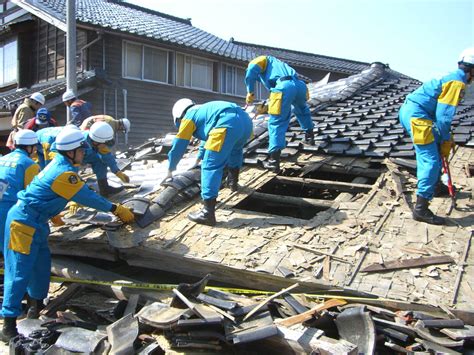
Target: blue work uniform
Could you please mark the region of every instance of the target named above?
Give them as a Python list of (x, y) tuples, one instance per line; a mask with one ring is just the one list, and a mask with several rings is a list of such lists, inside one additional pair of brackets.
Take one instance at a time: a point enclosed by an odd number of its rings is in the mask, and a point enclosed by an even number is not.
[[(113, 173), (119, 172), (119, 169), (115, 157), (108, 148), (102, 148), (98, 151), (93, 148), (91, 140), (89, 136), (89, 132), (82, 132), (86, 138), (86, 144), (84, 155), (83, 164), (90, 164), (94, 173), (95, 173), (98, 179), (104, 179), (107, 175), (107, 168), (109, 167)], [(43, 129), (37, 132), (39, 142), (38, 147), (38, 156), (40, 165), (43, 169), (52, 160), (57, 153), (56, 144), (55, 145), (56, 138), (59, 133), (64, 127), (54, 127)]]
[(410, 134), (415, 147), (417, 166), (417, 194), (428, 200), (433, 198), (435, 187), (439, 180), (441, 169), (441, 159), (439, 149), (441, 143), (451, 139), (450, 131), (452, 119), (456, 112), (456, 108), (464, 94), (468, 78), (462, 69), (457, 70), (444, 76), (440, 79), (434, 79), (425, 83), (406, 97), (406, 99), (399, 112), (400, 121), (405, 130)]
[(24, 190), (38, 173), (40, 169), (38, 164), (33, 161), (25, 150), (17, 148), (12, 152), (0, 158), (0, 241), (1, 251), (3, 254), (5, 223), (8, 211), (17, 201), (17, 193), (22, 190)]
[(295, 70), (285, 63), (271, 56), (259, 56), (249, 63), (246, 73), (245, 82), (248, 93), (255, 93), (255, 84), (258, 79), (270, 92), (268, 107), (268, 112), (270, 116), (268, 123), (269, 139), (269, 153), (277, 150), (281, 150), (286, 147), (285, 135), (288, 128), (293, 106), (293, 113), (295, 114), (300, 125), (305, 131), (312, 131), (314, 127), (307, 103), (309, 96), (306, 84), (297, 77)]
[(202, 158), (201, 171), (201, 195), (203, 200), (213, 199), (217, 197), (223, 174), (223, 169), (227, 166), (231, 168), (240, 168), (243, 163), (243, 147), (252, 134), (252, 123), (248, 114), (235, 104), (223, 101), (212, 101), (205, 104), (191, 107), (186, 113), (179, 126), (179, 130), (173, 142), (173, 146), (168, 155), (169, 161), (169, 170), (174, 171), (183, 155), (192, 136), (202, 140), (198, 158)]
[(67, 123), (70, 123), (76, 125), (74, 126), (80, 127), (83, 121), (89, 117), (92, 116), (92, 111), (91, 113), (92, 105), (88, 102), (83, 100), (77, 99), (70, 105), (69, 109), (70, 109), (71, 114), (71, 121)]
[(90, 164), (93, 171), (95, 173), (98, 180), (107, 178), (107, 168), (109, 168), (115, 175), (119, 170), (115, 157), (110, 150), (106, 147), (102, 147), (97, 150), (93, 147), (91, 139), (88, 131), (82, 133), (86, 136), (86, 141), (88, 144), (85, 150), (83, 162), (85, 164)]
[(50, 277), (51, 259), (47, 239), (50, 232), (48, 220), (61, 212), (70, 200), (86, 206), (107, 212), (113, 208), (111, 203), (91, 190), (77, 174), (77, 168), (73, 166), (71, 162), (61, 154), (57, 154), (49, 165), (34, 178), (27, 188), (19, 193), (17, 202), (8, 213), (5, 231), (5, 245), (4, 249), (5, 263), (4, 296), (2, 311), (3, 317), (17, 317), (22, 313), (21, 302), (26, 291), (30, 297), (38, 300), (47, 297)]
[(37, 159), (41, 169), (45, 169), (45, 166), (49, 164), (57, 153), (53, 148), (57, 135), (61, 132), (64, 127), (49, 127), (39, 130), (37, 133), (38, 140), (37, 149), (38, 159)]

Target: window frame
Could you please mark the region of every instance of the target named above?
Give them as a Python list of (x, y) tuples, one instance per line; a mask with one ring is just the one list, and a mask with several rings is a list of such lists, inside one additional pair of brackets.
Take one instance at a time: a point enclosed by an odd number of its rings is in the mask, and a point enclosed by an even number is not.
[[(18, 79), (18, 74), (19, 67), (18, 63), (19, 55), (18, 51), (19, 51), (18, 47), (19, 43), (18, 42), (18, 38), (14, 37), (16, 38), (11, 38), (7, 40), (1, 41), (0, 42), (1, 51), (0, 56), (1, 54), (0, 69), (1, 73), (0, 76), (1, 80), (0, 81), (0, 87), (4, 87), (12, 85), (18, 83), (19, 77)], [(11, 43), (15, 43), (16, 51), (14, 60), (9, 62), (14, 64), (15, 75), (13, 79), (9, 81), (5, 81), (5, 46)]]
[[(152, 46), (142, 43), (124, 40), (122, 42), (122, 78), (130, 80), (135, 80), (153, 83), (158, 83), (163, 84), (170, 85), (170, 55), (171, 51), (156, 46)], [(144, 76), (145, 72), (145, 48), (149, 48), (163, 52), (166, 54), (166, 67), (165, 69), (166, 81), (162, 81), (150, 79), (146, 79)], [(141, 47), (141, 78), (130, 76), (127, 75), (127, 56), (128, 58), (127, 49), (127, 45), (129, 44)]]
[[(225, 62), (221, 62), (221, 77), (219, 82), (220, 88), (220, 94), (238, 97), (242, 98), (246, 97), (246, 91), (245, 78), (246, 68), (237, 65), (231, 64)], [(232, 74), (234, 77), (233, 89), (232, 87), (233, 92), (226, 92), (227, 76), (227, 71), (228, 67), (232, 69)], [(237, 93), (237, 82), (238, 84), (237, 71), (239, 69), (243, 71), (243, 78), (242, 82), (243, 88), (243, 94), (241, 95)]]
[[(215, 93), (220, 93), (219, 86), (218, 84), (216, 90), (214, 90), (214, 79), (215, 81), (214, 72), (214, 68), (215, 64), (220, 62), (205, 57), (188, 54), (181, 52), (176, 51), (174, 60), (175, 68), (174, 72), (175, 76), (174, 81), (177, 87), (189, 89)], [(200, 87), (193, 86), (192, 79), (193, 61), (192, 63), (193, 58), (206, 61), (212, 65), (211, 71), (212, 77), (210, 80), (211, 85), (211, 89), (208, 89)], [(185, 83), (186, 57), (191, 57), (191, 66), (190, 64), (191, 71), (190, 75), (191, 85), (187, 86), (186, 84), (182, 85), (178, 84), (178, 58), (181, 54), (184, 57), (183, 80)]]

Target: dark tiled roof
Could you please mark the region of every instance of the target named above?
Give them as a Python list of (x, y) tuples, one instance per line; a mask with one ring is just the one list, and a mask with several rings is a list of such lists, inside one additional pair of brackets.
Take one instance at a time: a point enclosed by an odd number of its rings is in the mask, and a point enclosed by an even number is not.
[[(15, 105), (19, 105), (25, 98), (30, 96), (34, 92), (40, 92), (46, 97), (46, 106), (48, 106), (51, 98), (62, 95), (66, 89), (66, 79), (65, 78), (38, 84), (37, 84), (29, 88), (25, 88), (20, 90), (14, 89), (4, 92), (0, 94), (0, 110), (8, 110)], [(84, 86), (95, 83), (97, 78), (95, 70), (82, 73), (79, 73), (77, 77), (77, 82), (78, 88), (84, 87)]]
[[(310, 98), (309, 102), (312, 114), (312, 119), (315, 124), (315, 146), (303, 145), (304, 134), (295, 118), (292, 119), (287, 135), (288, 147), (310, 152), (318, 152), (337, 155), (362, 156), (382, 158), (388, 156), (393, 157), (414, 158), (414, 151), (410, 138), (399, 123), (398, 112), (407, 94), (413, 91), (421, 84), (419, 81), (395, 74), (379, 63), (375, 63), (369, 68), (356, 75), (325, 85), (309, 84)], [(474, 100), (469, 99), (459, 105), (457, 113), (452, 122), (455, 142), (460, 145), (474, 146)], [(247, 146), (247, 163), (255, 163), (262, 158), (268, 143), (268, 135), (264, 129), (261, 135), (255, 134), (256, 139)]]
[[(76, 17), (79, 22), (117, 31), (157, 40), (167, 43), (192, 48), (221, 56), (239, 60), (248, 61), (255, 56), (253, 52), (246, 48), (225, 40), (192, 26), (190, 21), (151, 10), (134, 5), (110, 0), (76, 0)], [(28, 5), (52, 16), (58, 20), (65, 22), (66, 14), (66, 0), (23, 0)]]
[(271, 55), (284, 61), (291, 65), (327, 71), (337, 72), (347, 74), (355, 74), (369, 67), (371, 64), (362, 62), (314, 54), (279, 48), (271, 47), (248, 43), (234, 41), (234, 43), (242, 46), (249, 50), (254, 52), (258, 55)]

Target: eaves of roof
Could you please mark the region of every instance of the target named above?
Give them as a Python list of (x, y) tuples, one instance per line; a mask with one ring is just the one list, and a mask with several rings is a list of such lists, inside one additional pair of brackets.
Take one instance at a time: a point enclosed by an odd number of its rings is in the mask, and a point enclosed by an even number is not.
[[(76, 0), (76, 19), (79, 24), (96, 26), (123, 33), (127, 33), (160, 41), (165, 43), (181, 45), (193, 49), (242, 61), (250, 61), (255, 55), (252, 51), (197, 28), (193, 26), (190, 21), (126, 3), (112, 0)], [(41, 19), (48, 22), (66, 32), (66, 0), (13, 0), (15, 3)]]

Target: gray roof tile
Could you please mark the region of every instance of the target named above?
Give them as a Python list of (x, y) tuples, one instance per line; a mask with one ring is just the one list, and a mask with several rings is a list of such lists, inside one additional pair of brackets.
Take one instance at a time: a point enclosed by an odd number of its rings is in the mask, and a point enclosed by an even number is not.
[[(166, 43), (172, 43), (218, 55), (238, 60), (248, 61), (255, 57), (255, 53), (250, 49), (220, 38), (193, 26), (190, 21), (116, 0), (76, 0), (76, 18), (79, 23), (89, 24), (118, 31), (154, 39)], [(51, 16), (60, 21), (65, 22), (66, 14), (66, 0), (25, 0), (18, 5), (28, 7), (33, 7)]]

